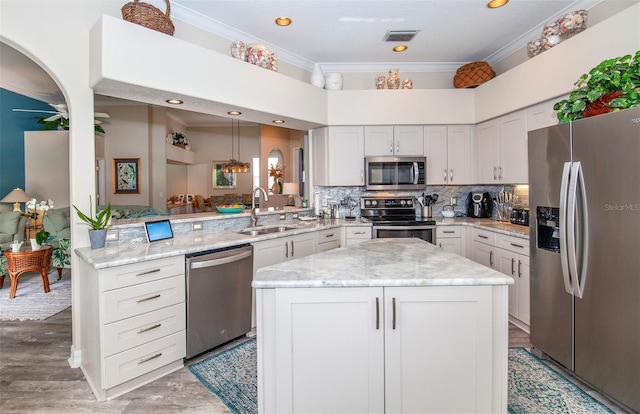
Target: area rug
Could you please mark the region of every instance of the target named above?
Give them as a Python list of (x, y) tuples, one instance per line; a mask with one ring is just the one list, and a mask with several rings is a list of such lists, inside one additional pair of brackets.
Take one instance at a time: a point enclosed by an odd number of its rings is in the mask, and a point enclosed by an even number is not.
[(71, 290), (70, 269), (63, 269), (62, 279), (58, 280), (57, 270), (53, 269), (49, 274), (50, 293), (44, 293), (40, 274), (35, 272), (26, 273), (20, 276), (15, 299), (9, 299), (11, 281), (8, 274), (5, 278), (3, 287), (0, 291), (0, 320), (4, 321), (21, 320), (44, 320), (68, 308), (71, 304)]
[[(508, 388), (508, 412), (514, 414), (552, 414), (569, 413), (576, 414), (613, 413), (613, 412), (523, 348), (509, 348)], [(192, 365), (188, 367), (197, 379), (221, 399), (233, 413), (252, 414), (257, 413), (257, 383), (256, 338), (248, 341)]]
[(199, 381), (220, 398), (230, 411), (237, 414), (246, 414), (257, 413), (257, 376), (256, 337), (189, 366), (190, 371), (194, 374)]
[(554, 370), (523, 348), (509, 348), (508, 412), (512, 413), (547, 413), (551, 414), (568, 413), (577, 414), (610, 413), (614, 413), (585, 392), (576, 385)]

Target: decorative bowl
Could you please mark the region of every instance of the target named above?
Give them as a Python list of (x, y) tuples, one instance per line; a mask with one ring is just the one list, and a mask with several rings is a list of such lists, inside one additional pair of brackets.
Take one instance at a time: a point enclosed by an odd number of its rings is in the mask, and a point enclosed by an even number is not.
[(216, 206), (216, 208), (220, 213), (229, 214), (238, 213), (243, 211), (244, 209), (244, 205), (240, 204), (234, 204), (232, 205), (224, 205)]

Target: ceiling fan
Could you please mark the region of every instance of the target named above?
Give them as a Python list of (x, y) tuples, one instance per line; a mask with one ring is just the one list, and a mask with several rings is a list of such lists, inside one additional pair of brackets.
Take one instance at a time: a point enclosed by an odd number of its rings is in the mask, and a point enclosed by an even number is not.
[[(41, 110), (19, 109), (13, 109), (13, 111), (18, 112), (30, 112), (52, 114), (52, 115), (41, 120), (46, 123), (55, 121), (63, 119), (68, 121), (69, 117), (67, 105), (63, 103), (64, 104), (48, 104), (56, 110)], [(95, 112), (94, 115), (95, 118), (110, 118), (110, 117), (107, 113), (99, 112)], [(95, 119), (94, 122), (96, 124), (100, 124), (101, 120)]]

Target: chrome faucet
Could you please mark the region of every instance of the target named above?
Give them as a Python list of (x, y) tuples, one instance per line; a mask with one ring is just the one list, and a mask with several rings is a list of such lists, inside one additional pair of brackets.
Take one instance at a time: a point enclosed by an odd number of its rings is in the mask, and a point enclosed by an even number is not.
[(251, 227), (255, 227), (257, 226), (258, 218), (256, 214), (255, 201), (255, 195), (257, 191), (258, 193), (258, 199), (260, 195), (259, 192), (261, 191), (264, 196), (264, 201), (268, 201), (268, 196), (266, 191), (261, 187), (256, 187), (252, 192), (252, 206), (250, 216), (251, 214)]

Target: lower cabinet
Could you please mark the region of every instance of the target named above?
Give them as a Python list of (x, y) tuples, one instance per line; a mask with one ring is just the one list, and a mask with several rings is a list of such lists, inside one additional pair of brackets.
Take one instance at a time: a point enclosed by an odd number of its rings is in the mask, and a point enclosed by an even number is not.
[(110, 399), (125, 393), (183, 367), (183, 359), (186, 355), (185, 256), (178, 256), (96, 270), (81, 259), (79, 272), (83, 277), (81, 282), (80, 313), (83, 327), (81, 341), (81, 368), (91, 388), (99, 401)]
[(506, 412), (507, 322), (496, 315), (505, 314), (507, 286), (448, 286), (444, 287), (398, 287), (258, 289), (258, 300), (260, 323), (258, 327), (259, 412), (404, 412), (436, 413), (449, 412)]
[(341, 228), (332, 228), (330, 229), (323, 230), (316, 232), (316, 242), (314, 252), (317, 253), (341, 247)]
[(372, 228), (369, 226), (343, 226), (343, 234), (344, 246), (347, 247), (372, 239)]
[(473, 252), (472, 259), (479, 263), (497, 270), (514, 278), (514, 284), (509, 285), (509, 313), (511, 320), (527, 331), (529, 330), (530, 318), (530, 274), (529, 241), (524, 239), (480, 229), (472, 228), (472, 234)]
[(461, 226), (442, 226), (440, 225), (436, 227), (436, 245), (444, 250), (450, 251), (462, 256), (466, 255), (464, 231), (465, 229)]

